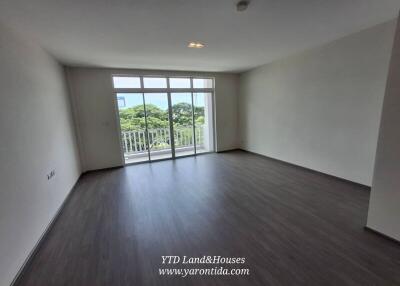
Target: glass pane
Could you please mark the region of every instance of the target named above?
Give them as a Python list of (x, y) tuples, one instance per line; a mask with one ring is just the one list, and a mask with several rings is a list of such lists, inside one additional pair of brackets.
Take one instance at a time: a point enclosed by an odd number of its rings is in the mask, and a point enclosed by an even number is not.
[(118, 104), (122, 144), (124, 153), (125, 163), (132, 163), (144, 161), (148, 161), (148, 153), (145, 120), (143, 97), (141, 93), (117, 93), (117, 97), (118, 103), (123, 102), (124, 102), (124, 105)]
[(211, 79), (202, 79), (196, 78), (194, 79), (193, 80), (193, 88), (213, 88), (213, 80)]
[(194, 115), (195, 122), (196, 152), (199, 153), (209, 152), (213, 151), (213, 141), (214, 143), (213, 135), (214, 135), (213, 131), (212, 108), (212, 93), (193, 93)]
[(148, 133), (149, 137), (148, 136), (150, 151), (150, 156), (151, 160), (163, 159), (172, 157), (171, 146), (170, 130), (169, 126), (168, 103), (168, 98), (167, 93), (144, 93), (147, 118)]
[(188, 78), (170, 78), (170, 88), (190, 88), (190, 79)]
[(140, 78), (138, 77), (113, 77), (113, 80), (114, 88), (140, 88)]
[(173, 127), (174, 131), (175, 153), (176, 157), (194, 154), (193, 126), (191, 93), (171, 93), (172, 113)]
[(167, 86), (166, 78), (149, 77), (145, 77), (143, 78), (144, 84), (144, 88), (166, 88)]

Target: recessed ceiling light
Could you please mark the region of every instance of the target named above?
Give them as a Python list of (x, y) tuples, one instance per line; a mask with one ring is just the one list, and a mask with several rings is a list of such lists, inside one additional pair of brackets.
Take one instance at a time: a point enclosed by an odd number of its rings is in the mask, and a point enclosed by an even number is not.
[(192, 48), (203, 48), (205, 45), (199, 42), (189, 42), (187, 47)]

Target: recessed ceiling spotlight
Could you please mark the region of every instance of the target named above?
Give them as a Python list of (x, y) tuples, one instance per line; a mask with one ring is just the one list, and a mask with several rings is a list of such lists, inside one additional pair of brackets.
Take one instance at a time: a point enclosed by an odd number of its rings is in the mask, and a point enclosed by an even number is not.
[(250, 1), (244, 0), (239, 1), (236, 5), (237, 11), (242, 12), (240, 11), (244, 11), (248, 8)]
[(199, 42), (189, 42), (187, 47), (192, 48), (203, 48), (205, 45)]

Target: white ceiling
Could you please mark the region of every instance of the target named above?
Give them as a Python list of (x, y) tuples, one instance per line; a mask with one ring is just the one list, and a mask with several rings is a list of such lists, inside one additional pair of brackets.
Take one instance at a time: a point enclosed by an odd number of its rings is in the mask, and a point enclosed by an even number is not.
[[(400, 6), (400, 0), (253, 0), (246, 12), (236, 12), (234, 0), (42, 0), (0, 0), (0, 19), (23, 33), (28, 34), (63, 63), (69, 65), (131, 68), (218, 71), (242, 71), (330, 41), (397, 17)], [(202, 49), (188, 49), (186, 43), (193, 40), (205, 43), (206, 47)]]

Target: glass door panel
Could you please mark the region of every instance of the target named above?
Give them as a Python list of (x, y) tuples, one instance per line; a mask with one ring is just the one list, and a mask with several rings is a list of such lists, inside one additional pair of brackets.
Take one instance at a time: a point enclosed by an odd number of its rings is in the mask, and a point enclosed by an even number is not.
[(148, 131), (148, 135), (150, 154), (150, 159), (153, 160), (163, 159), (172, 157), (171, 145), (170, 126), (169, 118), (168, 97), (167, 93), (144, 93), (144, 98), (145, 104), (147, 125)]
[(124, 155), (125, 164), (147, 161), (149, 160), (147, 139), (143, 95), (142, 93), (116, 93), (120, 123), (121, 138)]
[(195, 125), (196, 149), (196, 153), (212, 152), (214, 148), (214, 138), (212, 110), (212, 93), (193, 93), (194, 117)]
[(192, 93), (171, 93), (171, 105), (174, 136), (175, 153), (175, 157), (177, 157), (195, 154), (194, 139), (193, 124)]

